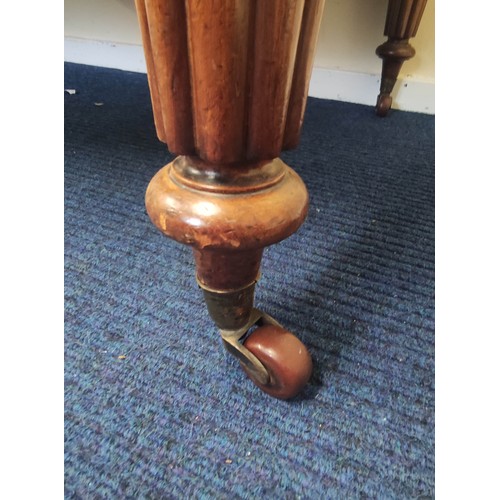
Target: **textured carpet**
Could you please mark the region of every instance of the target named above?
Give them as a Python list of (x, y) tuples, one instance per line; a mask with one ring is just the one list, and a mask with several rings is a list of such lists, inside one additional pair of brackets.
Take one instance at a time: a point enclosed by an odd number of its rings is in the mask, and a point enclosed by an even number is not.
[(255, 303), (297, 334), (309, 348), (315, 363), (314, 378), (302, 396), (290, 402), (276, 401), (256, 389), (223, 348), (196, 285), (191, 250), (162, 236), (146, 217), (143, 194), (153, 174), (173, 158), (155, 136), (146, 75), (66, 63), (64, 87), (78, 92), (65, 98), (65, 498), (173, 498), (258, 499), (414, 498), (434, 496), (434, 116), (394, 111), (387, 119), (376, 118), (371, 107), (310, 98), (299, 148), (281, 157), (301, 175), (309, 188), (311, 203), (308, 219), (296, 235), (266, 251)]

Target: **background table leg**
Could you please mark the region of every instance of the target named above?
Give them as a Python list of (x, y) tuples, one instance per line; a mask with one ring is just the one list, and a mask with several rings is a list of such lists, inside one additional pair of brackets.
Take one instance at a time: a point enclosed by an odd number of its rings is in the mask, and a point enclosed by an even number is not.
[(380, 116), (386, 116), (392, 105), (391, 93), (396, 82), (403, 63), (415, 55), (415, 50), (409, 43), (410, 38), (415, 37), (426, 5), (427, 0), (389, 0), (384, 34), (389, 39), (376, 49), (376, 53), (383, 61), (381, 83), (376, 105), (376, 113)]

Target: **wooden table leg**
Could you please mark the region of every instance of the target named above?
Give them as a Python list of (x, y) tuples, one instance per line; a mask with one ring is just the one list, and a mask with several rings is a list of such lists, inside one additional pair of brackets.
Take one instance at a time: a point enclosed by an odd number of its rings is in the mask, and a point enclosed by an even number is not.
[[(220, 331), (224, 344), (240, 361), (246, 373), (265, 393), (285, 399), (295, 396), (308, 381), (312, 370), (311, 358), (304, 345), (273, 318), (253, 306), (254, 289), (259, 276), (263, 249), (291, 235), (305, 219), (308, 205), (307, 190), (298, 175), (278, 158), (281, 150), (297, 147), (306, 103), (315, 47), (324, 0), (136, 0), (146, 59), (157, 135), (178, 158), (160, 170), (150, 182), (146, 195), (146, 208), (153, 223), (167, 236), (193, 247), (198, 283), (203, 291), (209, 312)], [(249, 336), (249, 331), (255, 324), (259, 327)]]
[(381, 84), (376, 106), (376, 113), (380, 116), (386, 116), (392, 105), (391, 93), (396, 82), (403, 63), (415, 55), (415, 50), (409, 43), (410, 38), (415, 37), (426, 5), (427, 0), (389, 0), (384, 35), (388, 37), (387, 41), (376, 49), (376, 54), (383, 59)]

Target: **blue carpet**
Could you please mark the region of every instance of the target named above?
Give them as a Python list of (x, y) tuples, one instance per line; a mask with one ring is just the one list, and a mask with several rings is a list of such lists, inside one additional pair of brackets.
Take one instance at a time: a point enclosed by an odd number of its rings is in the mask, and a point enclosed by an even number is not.
[(272, 399), (255, 388), (224, 349), (196, 286), (191, 250), (162, 236), (145, 214), (144, 195), (149, 179), (172, 157), (155, 135), (146, 75), (66, 63), (65, 86), (78, 92), (65, 97), (65, 498), (204, 499), (300, 499), (375, 498), (411, 499), (434, 496), (434, 116), (394, 111), (385, 119), (376, 117), (371, 107), (309, 98), (300, 148), (281, 156), (307, 183), (311, 200), (309, 217), (296, 235), (266, 250), (255, 304), (277, 318), (308, 346), (315, 362), (314, 378), (302, 396), (290, 402)]

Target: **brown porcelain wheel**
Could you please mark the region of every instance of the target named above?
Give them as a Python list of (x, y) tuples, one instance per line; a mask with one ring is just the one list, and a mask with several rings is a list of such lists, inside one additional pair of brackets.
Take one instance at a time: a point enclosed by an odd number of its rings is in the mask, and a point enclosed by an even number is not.
[(289, 399), (297, 395), (306, 385), (312, 374), (312, 363), (311, 356), (302, 342), (290, 332), (282, 328), (271, 325), (266, 325), (256, 329), (244, 342), (245, 347), (259, 359), (269, 372), (271, 381), (264, 385), (256, 381), (245, 367), (242, 367), (248, 376), (261, 390), (278, 399)]
[(385, 117), (388, 113), (391, 108), (392, 104), (392, 98), (390, 95), (384, 94), (380, 94), (378, 97), (377, 101), (376, 110), (376, 114), (381, 117)]

